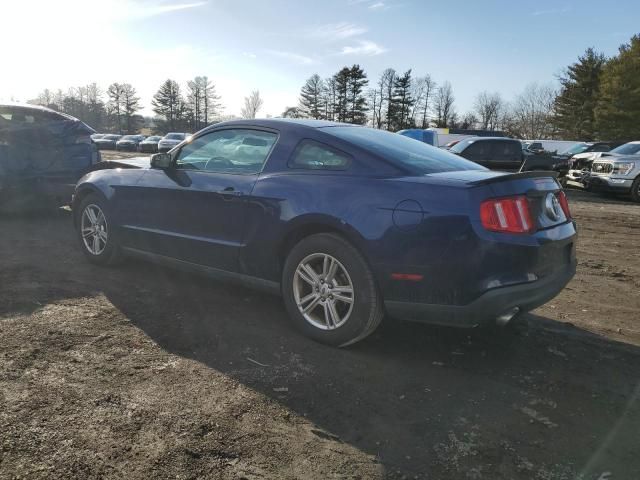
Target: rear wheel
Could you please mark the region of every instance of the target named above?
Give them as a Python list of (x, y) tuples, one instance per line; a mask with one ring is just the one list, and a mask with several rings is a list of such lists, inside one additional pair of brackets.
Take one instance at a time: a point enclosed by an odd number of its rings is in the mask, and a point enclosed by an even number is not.
[(365, 260), (355, 247), (338, 235), (322, 233), (308, 237), (296, 245), (287, 258), (284, 266), (282, 286), (285, 304), (290, 317), (296, 326), (308, 336), (320, 342), (336, 346), (346, 346), (361, 340), (373, 332), (382, 320), (383, 310), (381, 299), (376, 287), (373, 276)]
[(634, 202), (639, 202), (640, 204), (640, 174), (635, 180), (632, 185), (631, 192), (631, 197)]
[(119, 248), (112, 227), (107, 201), (97, 194), (90, 194), (80, 202), (77, 221), (77, 233), (80, 245), (85, 256), (92, 262), (97, 264), (106, 265), (116, 263), (120, 256)]

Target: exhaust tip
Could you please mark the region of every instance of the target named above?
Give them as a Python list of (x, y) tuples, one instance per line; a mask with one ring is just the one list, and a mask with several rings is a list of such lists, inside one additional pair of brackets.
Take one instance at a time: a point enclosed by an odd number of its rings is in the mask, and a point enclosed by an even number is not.
[(496, 324), (499, 326), (506, 326), (513, 318), (516, 314), (520, 312), (520, 307), (516, 307), (504, 313), (496, 318)]

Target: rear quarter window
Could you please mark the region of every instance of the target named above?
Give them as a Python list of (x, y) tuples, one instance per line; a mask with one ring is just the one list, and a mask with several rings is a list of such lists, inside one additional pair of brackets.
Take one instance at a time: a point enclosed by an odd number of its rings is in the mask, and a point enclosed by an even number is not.
[(380, 157), (392, 164), (414, 174), (429, 174), (450, 171), (473, 170), (485, 170), (485, 168), (446, 151), (440, 149), (395, 133), (370, 128), (351, 126), (322, 128), (324, 132), (348, 142), (364, 150)]
[(296, 148), (291, 157), (288, 163), (289, 168), (294, 168), (318, 170), (346, 170), (349, 166), (351, 162), (351, 157), (347, 154), (327, 145), (311, 140), (303, 140)]

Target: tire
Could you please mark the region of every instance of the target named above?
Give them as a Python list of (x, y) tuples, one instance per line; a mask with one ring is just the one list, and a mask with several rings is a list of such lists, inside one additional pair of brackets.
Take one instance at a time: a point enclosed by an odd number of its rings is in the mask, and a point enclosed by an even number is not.
[[(80, 247), (87, 258), (90, 262), (100, 265), (112, 265), (118, 262), (121, 256), (115, 233), (111, 227), (112, 225), (110, 211), (108, 203), (102, 196), (93, 193), (88, 195), (80, 202), (76, 220), (76, 232)], [(92, 218), (96, 219), (96, 223), (92, 223)], [(88, 212), (92, 212), (93, 216)]]
[(640, 175), (638, 175), (634, 181), (631, 188), (631, 194), (630, 192), (631, 198), (635, 203), (640, 203)]
[[(333, 234), (323, 233), (310, 236), (302, 240), (292, 249), (285, 262), (283, 270), (282, 289), (285, 306), (294, 325), (306, 335), (319, 342), (334, 346), (344, 347), (360, 341), (373, 332), (381, 322), (384, 309), (373, 275), (364, 258), (356, 248), (340, 236)], [(332, 277), (330, 281), (324, 282), (327, 277)]]

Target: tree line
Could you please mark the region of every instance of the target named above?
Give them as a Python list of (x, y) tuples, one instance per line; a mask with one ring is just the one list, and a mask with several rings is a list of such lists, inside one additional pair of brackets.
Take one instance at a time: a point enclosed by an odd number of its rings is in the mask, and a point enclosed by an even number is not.
[(385, 69), (374, 83), (370, 83), (366, 74), (359, 65), (346, 66), (330, 77), (322, 79), (317, 73), (308, 78), (300, 90), (298, 106), (285, 108), (282, 117), (321, 119), (368, 125), (375, 128), (393, 131), (410, 128), (444, 127), (495, 131), (499, 130), (511, 136), (532, 139), (627, 140), (640, 138), (640, 36), (635, 35), (629, 43), (621, 46), (617, 55), (608, 58), (590, 48), (561, 75), (559, 90), (548, 84), (530, 83), (509, 102), (497, 92), (482, 91), (476, 96), (472, 110), (460, 115), (457, 111), (451, 82), (445, 81), (438, 85), (431, 75), (414, 76), (411, 68), (401, 74), (392, 68)]
[(396, 131), (409, 128), (422, 128), (435, 127), (492, 130), (502, 130), (514, 136), (532, 138), (545, 137), (553, 134), (550, 121), (555, 93), (551, 86), (531, 84), (510, 103), (506, 102), (499, 93), (481, 92), (476, 97), (473, 110), (461, 115), (457, 113), (452, 85), (447, 80), (438, 85), (431, 75), (414, 76), (412, 69), (400, 73), (392, 68), (385, 69), (375, 83), (371, 84), (366, 74), (360, 66), (356, 64), (350, 67), (345, 66), (331, 77), (323, 79), (317, 74), (312, 75), (301, 87), (298, 106), (287, 107), (281, 116), (292, 118), (310, 118), (369, 125), (375, 128)]
[(554, 122), (558, 135), (589, 140), (640, 140), (640, 35), (634, 35), (629, 42), (620, 46), (617, 54), (610, 58), (590, 48), (574, 63), (567, 68), (564, 74), (560, 77), (561, 89), (554, 103), (555, 111)]
[[(148, 123), (140, 113), (142, 109), (141, 100), (132, 84), (114, 82), (104, 91), (95, 83), (84, 86), (70, 88), (64, 93), (60, 88), (56, 91), (45, 89), (34, 99), (27, 103), (44, 106), (73, 116), (92, 126), (96, 131), (123, 134), (136, 134)], [(165, 133), (169, 131), (183, 131), (194, 132), (212, 123), (221, 110), (220, 97), (216, 94), (215, 85), (207, 76), (197, 76), (186, 83), (185, 95), (178, 82), (168, 79), (162, 83), (152, 99), (152, 108), (156, 116), (153, 120), (155, 133)]]
[[(392, 131), (410, 128), (442, 127), (501, 131), (513, 137), (526, 139), (627, 140), (640, 139), (640, 35), (635, 35), (610, 59), (590, 48), (559, 77), (559, 90), (548, 84), (530, 83), (510, 101), (505, 100), (500, 93), (485, 91), (478, 93), (471, 109), (463, 114), (458, 114), (451, 82), (437, 83), (430, 74), (416, 76), (412, 69), (401, 72), (387, 67), (373, 83), (359, 64), (345, 66), (327, 79), (315, 74), (308, 78), (300, 90), (298, 105), (286, 108), (282, 117), (322, 119), (365, 125)], [(63, 91), (46, 89), (30, 102), (46, 106), (79, 118), (101, 132), (137, 133), (146, 121), (139, 113), (142, 108), (135, 88), (130, 83), (112, 83), (104, 93), (96, 83)], [(176, 80), (168, 79), (161, 84), (152, 101), (155, 131), (159, 133), (170, 131), (197, 131), (218, 119), (222, 110), (220, 99), (213, 82), (207, 76), (197, 76), (182, 88)], [(255, 118), (264, 103), (258, 89), (245, 98), (241, 113), (242, 118)]]

